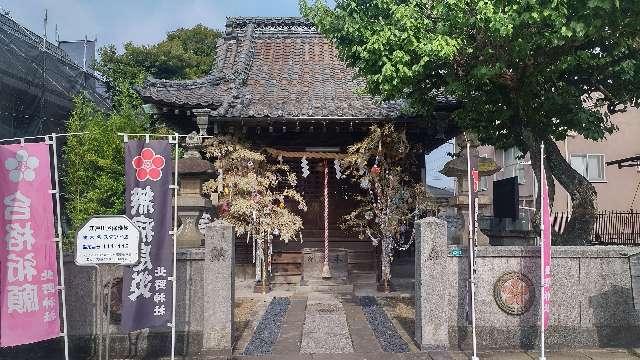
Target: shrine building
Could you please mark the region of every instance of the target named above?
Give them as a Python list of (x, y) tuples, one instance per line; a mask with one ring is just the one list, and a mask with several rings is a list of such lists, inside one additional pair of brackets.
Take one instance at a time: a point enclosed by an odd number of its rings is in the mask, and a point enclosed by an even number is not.
[[(303, 216), (302, 242), (274, 243), (273, 278), (286, 283), (296, 283), (303, 272), (302, 253), (324, 248), (323, 164), (329, 163), (329, 248), (343, 251), (349, 272), (376, 272), (377, 251), (369, 240), (361, 240), (340, 230), (337, 223), (342, 216), (351, 212), (355, 205), (353, 197), (358, 188), (349, 179), (337, 178), (333, 160), (341, 157), (349, 146), (363, 138), (372, 124), (393, 123), (396, 127), (405, 129), (409, 141), (422, 144), (426, 153), (455, 136), (459, 131), (447, 122), (431, 120), (446, 118), (456, 103), (442, 98), (429, 118), (403, 115), (403, 102), (383, 102), (364, 93), (364, 80), (356, 78), (356, 72), (339, 59), (337, 51), (331, 42), (325, 38), (305, 19), (296, 17), (232, 17), (227, 19), (226, 31), (217, 44), (215, 69), (205, 78), (184, 81), (150, 80), (138, 89), (148, 111), (184, 134), (195, 132), (201, 135), (236, 134), (248, 140), (257, 148), (263, 148), (285, 160), (294, 172), (302, 173), (302, 157), (306, 160), (310, 174), (299, 178), (297, 189), (304, 196), (308, 209)], [(236, 264), (251, 264), (251, 245), (238, 237), (236, 247)]]

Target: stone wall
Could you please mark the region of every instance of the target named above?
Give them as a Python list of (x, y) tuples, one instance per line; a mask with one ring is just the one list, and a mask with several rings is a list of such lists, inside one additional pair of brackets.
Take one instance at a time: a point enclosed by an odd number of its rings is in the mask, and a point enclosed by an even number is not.
[[(609, 246), (605, 247), (553, 247), (552, 252), (551, 320), (547, 335), (546, 346), (551, 349), (585, 347), (640, 347), (640, 310), (635, 308), (632, 289), (631, 260), (640, 251), (638, 247)], [(537, 349), (539, 338), (538, 332), (540, 293), (539, 247), (531, 246), (484, 246), (477, 249), (476, 300), (476, 320), (479, 349)], [(446, 244), (446, 225), (444, 221), (430, 218), (420, 221), (416, 229), (418, 237), (416, 245), (416, 287), (417, 337), (422, 348), (470, 349), (471, 343), (471, 328), (465, 321), (465, 297), (469, 272), (468, 248), (463, 248), (463, 257), (449, 256), (454, 247)], [(495, 286), (501, 276), (508, 273), (520, 273), (511, 275), (512, 281), (496, 291)], [(517, 299), (530, 299), (530, 308), (517, 306)], [(508, 314), (499, 307), (499, 303), (510, 312), (524, 311), (521, 315)], [(509, 291), (512, 284), (525, 285)]]
[[(176, 348), (178, 354), (199, 354), (203, 347), (202, 333), (203, 329), (203, 311), (204, 267), (205, 252), (203, 247), (195, 249), (179, 249), (177, 255), (177, 282), (176, 321), (177, 325)], [(98, 332), (98, 322), (96, 316), (96, 305), (97, 297), (95, 288), (96, 270), (92, 267), (79, 267), (75, 265), (71, 256), (66, 256), (65, 261), (65, 273), (66, 279), (68, 328), (72, 353), (79, 358), (85, 358), (97, 351), (95, 347), (96, 341), (95, 336)], [(116, 310), (110, 322), (112, 336), (110, 347), (112, 357), (157, 357), (170, 354), (171, 334), (169, 327), (152, 331), (145, 330), (128, 334), (120, 331), (117, 308), (121, 301), (116, 295), (112, 302), (112, 309)], [(106, 334), (106, 306), (107, 300), (105, 295), (103, 303), (103, 311), (99, 313), (102, 318)], [(108, 289), (108, 275), (103, 271), (103, 289)], [(111, 273), (116, 280), (122, 276), (122, 268)]]
[[(214, 352), (229, 352), (232, 345), (232, 332), (234, 291), (233, 250), (233, 228), (228, 224), (218, 221), (206, 227), (205, 248), (179, 249), (177, 254), (176, 351), (177, 355), (190, 355)], [(69, 335), (74, 358), (86, 358), (96, 353), (95, 344), (99, 326), (96, 315), (96, 270), (92, 267), (79, 267), (74, 264), (72, 257), (66, 257), (65, 262)], [(171, 348), (171, 332), (169, 327), (151, 331), (145, 330), (128, 334), (120, 331), (118, 321), (120, 297), (116, 286), (112, 308), (115, 313), (110, 322), (112, 336), (110, 350), (112, 357), (156, 358), (170, 354)], [(123, 275), (121, 266), (110, 274), (103, 270), (102, 288), (108, 289), (109, 275), (117, 279)], [(105, 328), (107, 323), (105, 297), (103, 309), (98, 315), (102, 318)]]

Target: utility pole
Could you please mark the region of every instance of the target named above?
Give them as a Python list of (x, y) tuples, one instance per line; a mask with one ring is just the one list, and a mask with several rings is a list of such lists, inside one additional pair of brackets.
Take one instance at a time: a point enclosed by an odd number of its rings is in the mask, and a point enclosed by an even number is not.
[(84, 45), (83, 56), (83, 69), (85, 73), (87, 69), (86, 69), (87, 51), (87, 35), (85, 34), (84, 42), (83, 47)]
[(40, 111), (40, 120), (38, 132), (42, 132), (44, 128), (44, 123), (46, 115), (46, 65), (47, 51), (46, 47), (47, 43), (47, 29), (48, 15), (48, 11), (49, 10), (45, 9), (43, 24), (44, 31), (43, 32), (42, 55), (42, 67), (41, 88)]
[(43, 22), (44, 26), (43, 45), (43, 50), (47, 49), (46, 48), (47, 36), (47, 29), (48, 15), (48, 11), (49, 10), (45, 9), (44, 20)]

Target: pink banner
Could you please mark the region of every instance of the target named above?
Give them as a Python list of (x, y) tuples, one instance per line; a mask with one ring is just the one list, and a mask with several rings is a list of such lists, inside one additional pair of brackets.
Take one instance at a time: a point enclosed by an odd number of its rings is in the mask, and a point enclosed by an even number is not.
[(56, 244), (54, 240), (54, 225), (49, 149), (49, 145), (42, 143), (0, 145), (0, 193), (3, 210), (0, 219), (0, 230), (3, 241), (0, 245), (1, 276), (0, 345), (4, 347), (31, 343), (60, 336), (60, 330)]
[(544, 156), (541, 156), (541, 211), (542, 223), (541, 256), (541, 264), (542, 296), (543, 313), (542, 322), (543, 329), (547, 328), (549, 324), (550, 312), (550, 293), (551, 271), (551, 218), (549, 202), (548, 187), (544, 165)]

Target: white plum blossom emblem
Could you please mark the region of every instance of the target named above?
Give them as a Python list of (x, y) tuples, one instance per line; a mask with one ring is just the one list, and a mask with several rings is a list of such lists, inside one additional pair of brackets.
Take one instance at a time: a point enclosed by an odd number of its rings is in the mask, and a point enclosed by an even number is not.
[(19, 182), (23, 180), (29, 181), (33, 181), (36, 176), (35, 170), (39, 164), (38, 158), (31, 156), (24, 150), (18, 150), (14, 158), (9, 158), (5, 160), (5, 167), (9, 172), (9, 179), (13, 182)]

